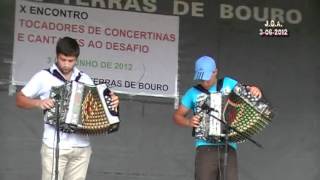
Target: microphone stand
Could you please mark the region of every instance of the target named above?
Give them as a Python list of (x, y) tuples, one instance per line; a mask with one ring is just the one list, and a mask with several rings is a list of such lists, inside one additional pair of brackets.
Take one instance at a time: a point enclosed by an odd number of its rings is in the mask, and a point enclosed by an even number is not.
[[(227, 168), (228, 162), (227, 164), (228, 160), (228, 147), (229, 139), (228, 132), (229, 134), (229, 129), (228, 125), (226, 125), (227, 123), (224, 124), (225, 128), (225, 134), (224, 141), (225, 139), (224, 146), (225, 148), (224, 153), (223, 168), (223, 180), (227, 180)], [(222, 120), (219, 121), (222, 122)], [(210, 113), (209, 115), (211, 116)]]
[(55, 104), (56, 106), (56, 136), (57, 140), (56, 138), (55, 156), (55, 180), (58, 180), (59, 179), (58, 174), (59, 176), (59, 168), (58, 170), (59, 164), (59, 151), (60, 135), (60, 104), (59, 106), (60, 100), (60, 96), (57, 95), (56, 97), (56, 101), (57, 100)]
[[(256, 141), (252, 139), (247, 135), (239, 131), (233, 127), (229, 126), (229, 124), (213, 115), (212, 114), (211, 112), (218, 111), (213, 108), (206, 106), (203, 109), (205, 110), (207, 114), (217, 120), (223, 124), (225, 128), (224, 147), (225, 147), (224, 151), (224, 155), (223, 172), (223, 180), (227, 180), (227, 170), (228, 152), (228, 148), (229, 138), (228, 134), (230, 130), (232, 130), (236, 132), (241, 136), (248, 140), (257, 146), (257, 147), (262, 148), (264, 147), (259, 143)], [(203, 111), (202, 109), (201, 111)]]

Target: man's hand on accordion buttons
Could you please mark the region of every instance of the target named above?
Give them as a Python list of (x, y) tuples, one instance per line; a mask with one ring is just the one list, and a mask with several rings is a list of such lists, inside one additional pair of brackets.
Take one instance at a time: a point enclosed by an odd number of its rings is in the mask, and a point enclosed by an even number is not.
[(110, 93), (111, 99), (111, 106), (115, 109), (116, 113), (118, 111), (119, 101), (119, 97), (112, 92)]
[(262, 93), (260, 89), (258, 87), (252, 86), (248, 86), (250, 87), (247, 87), (252, 95), (258, 98), (261, 98), (262, 97)]
[(55, 103), (53, 99), (51, 99), (47, 98), (49, 99), (38, 100), (37, 106), (42, 109), (44, 110), (45, 109), (50, 109), (54, 107)]
[(196, 115), (192, 117), (188, 122), (188, 126), (191, 127), (198, 127), (200, 122), (200, 116), (198, 115)]

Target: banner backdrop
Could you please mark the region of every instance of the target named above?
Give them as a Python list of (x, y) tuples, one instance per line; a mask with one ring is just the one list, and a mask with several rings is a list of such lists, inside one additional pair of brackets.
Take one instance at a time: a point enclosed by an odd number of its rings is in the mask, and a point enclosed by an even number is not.
[(16, 0), (15, 24), (12, 83), (18, 85), (23, 85), (30, 79), (33, 74), (42, 69), (47, 68), (55, 61), (55, 46), (59, 38), (66, 36), (76, 38), (81, 48), (80, 56), (77, 63), (77, 67), (90, 75), (96, 84), (103, 83), (107, 83), (114, 91), (132, 94), (154, 96), (173, 97), (177, 97), (177, 87), (179, 24), (179, 17), (174, 16), (129, 12), (117, 11), (87, 7), (78, 7), (70, 5), (53, 4), (42, 2), (34, 2), (23, 0)]
[[(241, 144), (239, 148), (239, 180), (268, 180), (272, 179), (309, 180), (320, 179), (319, 162), (319, 141), (320, 63), (319, 59), (320, 25), (320, 0), (301, 1), (283, 0), (278, 1), (262, 0), (109, 0), (38, 0), (32, 4), (46, 6), (55, 3), (55, 8), (64, 7), (69, 10), (80, 11), (89, 10), (100, 11), (104, 13), (116, 11), (125, 14), (141, 13), (144, 18), (159, 14), (179, 17), (179, 73), (178, 82), (180, 95), (193, 85), (194, 63), (195, 59), (202, 55), (210, 55), (216, 59), (220, 77), (226, 75), (245, 83), (257, 85), (274, 108), (275, 114), (272, 124), (261, 133), (253, 138), (263, 145), (264, 149), (257, 148), (249, 142)], [(150, 102), (150, 96), (143, 97), (123, 99), (121, 103), (121, 117), (126, 120), (118, 133), (107, 137), (96, 137), (92, 139), (95, 152), (88, 171), (88, 179), (101, 180), (109, 179), (126, 180), (194, 180), (194, 151), (190, 129), (182, 128), (173, 125), (171, 120), (173, 111), (172, 105), (162, 101), (163, 97)], [(39, 153), (41, 130), (38, 110), (31, 113), (15, 108), (14, 97), (7, 96), (6, 92), (1, 92), (2, 108), (0, 108), (1, 120), (1, 140), (3, 147), (0, 151), (2, 162), (0, 166), (0, 180), (40, 179), (41, 175)], [(11, 0), (2, 0), (0, 4), (1, 11), (0, 22), (2, 26), (0, 48), (4, 62), (11, 62), (13, 39), (13, 8), (15, 3)], [(27, 49), (37, 43), (30, 43), (26, 41), (19, 68), (16, 63), (14, 68), (26, 71), (23, 67), (45, 50), (53, 50), (37, 63), (44, 62), (43, 67), (47, 67), (54, 59), (54, 45), (41, 43), (37, 47), (36, 51)], [(9, 63), (0, 65), (0, 78), (9, 76)], [(26, 16), (47, 17), (23, 12), (22, 8), (17, 0), (18, 15), (22, 18)], [(72, 25), (82, 21), (96, 26), (97, 19), (92, 18), (90, 22), (76, 19), (72, 14)], [(23, 73), (26, 80), (39, 68), (29, 67), (33, 69)], [(157, 79), (164, 79), (171, 63), (158, 75)], [(157, 25), (157, 31), (167, 25), (162, 22), (149, 22)], [(84, 39), (84, 33), (64, 33)], [(129, 19), (134, 21), (136, 27), (141, 20), (130, 16)], [(272, 19), (277, 27), (266, 27), (267, 22), (272, 23)], [(103, 40), (102, 35), (88, 35), (90, 40), (96, 36)], [(120, 42), (116, 38), (111, 40), (109, 36), (107, 41)], [(147, 24), (142, 27), (149, 30), (152, 26)], [(83, 60), (90, 60), (92, 57), (79, 57)], [(20, 33), (26, 34), (28, 29), (24, 28)], [(114, 51), (106, 50), (101, 52), (108, 54)], [(45, 35), (52, 35), (54, 31), (48, 31)], [(167, 56), (167, 52), (163, 50), (161, 56)], [(83, 18), (86, 14), (77, 13)], [(269, 32), (282, 32), (276, 35)], [(100, 68), (86, 67), (91, 70)], [(109, 19), (106, 14), (102, 19)], [(26, 1), (21, 5), (29, 5)], [(164, 57), (160, 60), (168, 62)], [(119, 18), (112, 16), (114, 21)], [(263, 32), (269, 35), (259, 35)], [(113, 60), (113, 55), (107, 62)], [(91, 50), (99, 48), (86, 48)], [(23, 43), (19, 41), (15, 45)]]

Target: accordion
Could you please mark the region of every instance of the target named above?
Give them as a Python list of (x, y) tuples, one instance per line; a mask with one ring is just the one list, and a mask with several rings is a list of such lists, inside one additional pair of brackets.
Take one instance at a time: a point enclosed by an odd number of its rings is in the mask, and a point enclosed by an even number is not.
[(52, 87), (50, 94), (50, 98), (55, 99), (56, 106), (46, 111), (46, 123), (55, 126), (59, 123), (59, 127), (61, 131), (68, 133), (76, 133), (80, 134), (89, 135), (104, 134), (113, 132), (118, 130), (120, 121), (119, 120), (119, 113), (110, 105), (111, 101), (110, 93), (111, 91), (107, 88), (106, 84), (101, 84), (96, 86), (92, 86), (77, 82), (73, 81), (64, 84), (64, 85), (56, 87)]
[[(259, 133), (268, 125), (270, 124), (273, 117), (272, 109), (264, 97), (258, 98), (252, 96), (249, 90), (243, 85), (237, 84), (231, 92), (223, 93), (218, 92), (203, 97), (196, 109), (196, 113), (201, 117), (200, 126), (195, 129), (195, 136), (199, 139), (216, 142), (221, 141), (222, 137), (226, 136), (226, 132), (231, 142), (244, 142), (247, 138)], [(226, 127), (224, 124), (227, 124), (230, 128), (226, 131)]]

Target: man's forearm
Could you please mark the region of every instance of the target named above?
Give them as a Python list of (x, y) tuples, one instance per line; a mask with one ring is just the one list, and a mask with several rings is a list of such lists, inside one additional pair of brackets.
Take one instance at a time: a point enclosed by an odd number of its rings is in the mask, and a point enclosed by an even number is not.
[(26, 97), (21, 91), (17, 93), (16, 98), (16, 106), (20, 108), (31, 109), (31, 108), (35, 108), (39, 107), (39, 103), (40, 99), (34, 99), (27, 97)]

